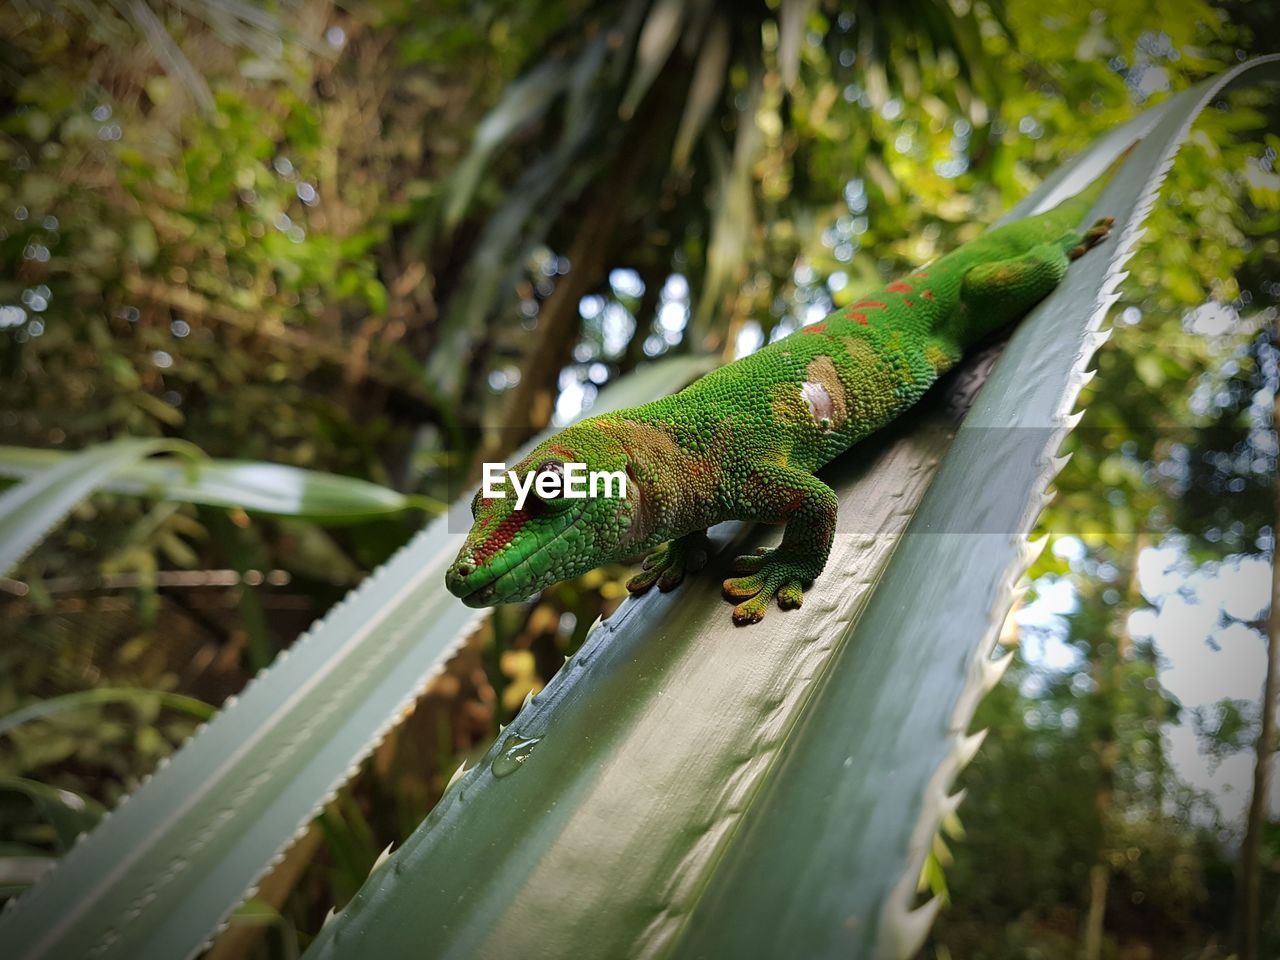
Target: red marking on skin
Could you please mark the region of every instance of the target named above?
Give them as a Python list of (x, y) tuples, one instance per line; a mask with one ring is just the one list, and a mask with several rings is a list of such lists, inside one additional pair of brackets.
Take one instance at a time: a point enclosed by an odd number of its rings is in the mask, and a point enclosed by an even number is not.
[(865, 299), (851, 305), (851, 309), (884, 309), (887, 305), (882, 301)]
[(517, 510), (512, 513), (497, 526), (493, 532), (475, 552), (474, 559), (477, 564), (482, 565), (510, 543), (516, 534), (530, 518), (529, 514), (523, 510)]
[(911, 292), (913, 289), (912, 285), (901, 281), (897, 281), (890, 284), (885, 288), (888, 292), (899, 293)]
[(906, 306), (910, 308), (914, 307), (914, 301), (907, 297), (904, 301)]
[(848, 315), (849, 319), (853, 320), (862, 325), (868, 325), (868, 319), (864, 313), (856, 311), (851, 311)]
[(934, 300), (934, 295), (931, 290), (926, 290), (922, 292), (921, 296), (930, 301)]
[(824, 332), (826, 329), (826, 323), (816, 323), (802, 328), (804, 332), (816, 334)]

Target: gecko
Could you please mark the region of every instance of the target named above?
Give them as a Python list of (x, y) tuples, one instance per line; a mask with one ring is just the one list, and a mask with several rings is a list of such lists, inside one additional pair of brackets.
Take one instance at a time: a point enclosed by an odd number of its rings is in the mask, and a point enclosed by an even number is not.
[(1082, 228), (1107, 176), (1050, 210), (992, 229), (845, 307), (701, 378), (675, 394), (642, 405), (584, 419), (541, 443), (514, 468), (519, 475), (563, 474), (567, 463), (584, 463), (590, 471), (623, 471), (627, 481), (615, 495), (576, 499), (555, 494), (556, 483), (540, 484), (550, 495), (530, 494), (518, 508), (514, 497), (476, 495), (471, 504), (474, 523), (445, 579), (448, 590), (472, 607), (524, 600), (551, 584), (600, 566), (645, 555), (642, 567), (626, 584), (631, 594), (671, 590), (704, 565), (708, 555), (707, 527), (728, 520), (786, 524), (779, 545), (737, 558), (721, 588), (738, 626), (759, 622), (774, 602), (783, 610), (801, 607), (805, 591), (825, 568), (835, 534), (838, 497), (814, 472), (908, 409), (972, 347), (1021, 319), (1063, 280), (1071, 263), (1106, 238), (1114, 222), (1108, 217)]

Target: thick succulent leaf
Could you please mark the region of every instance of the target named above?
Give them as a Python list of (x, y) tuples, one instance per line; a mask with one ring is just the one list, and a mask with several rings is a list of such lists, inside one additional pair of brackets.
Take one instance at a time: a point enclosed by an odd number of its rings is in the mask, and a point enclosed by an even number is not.
[(75, 505), (124, 469), (163, 449), (179, 447), (175, 442), (157, 439), (126, 439), (98, 445), (68, 457), (0, 495), (0, 574), (6, 573), (32, 549)]
[[(1003, 662), (990, 659), (993, 638), (1031, 553), (1025, 534), (1040, 509), (1088, 358), (1101, 341), (1099, 326), (1164, 168), (1199, 108), (1239, 71), (1167, 103), (1107, 139), (1020, 207), (1026, 211), (1100, 174), (1127, 143), (1144, 136), (1097, 206), (1118, 221), (1113, 237), (1072, 268), (1070, 279), (1022, 325), (987, 380), (988, 357), (975, 358), (921, 407), (823, 472), (839, 496), (842, 521), (829, 565), (796, 613), (773, 612), (755, 628), (733, 628), (716, 583), (727, 572), (724, 555), (674, 593), (627, 601), (522, 711), (476, 768), (462, 775), (418, 830), (317, 938), (310, 958), (517, 956), (539, 943), (564, 956), (911, 956), (928, 929), (932, 910), (911, 910), (920, 868), (939, 821), (958, 801), (949, 784), (982, 740), (965, 733), (976, 701), (998, 678)], [(744, 539), (740, 526), (713, 530), (716, 545)], [(985, 378), (971, 414), (955, 431), (959, 411)]]
[[(331, 524), (352, 523), (402, 512), (415, 504), (414, 499), (396, 491), (360, 479), (284, 465), (249, 461), (192, 459), (144, 460), (123, 468), (97, 487), (102, 491), (228, 508), (241, 508), (251, 512), (304, 519)], [(77, 455), (54, 450), (0, 446), (0, 476), (29, 480)]]
[(966, 734), (977, 700), (997, 680), (1005, 662), (991, 660), (992, 646), (1013, 596), (1013, 587), (1034, 554), (1026, 539), (1061, 463), (1054, 455), (1077, 418), (1071, 414), (1094, 351), (1107, 337), (1099, 331), (1165, 173), (1200, 109), (1238, 78), (1280, 77), (1280, 57), (1237, 68), (1173, 99), (1104, 141), (1020, 207), (1028, 211), (1051, 206), (1073, 185), (1088, 182), (1134, 137), (1144, 137), (1107, 186), (1090, 217), (1113, 216), (1117, 227), (1100, 248), (1074, 265), (1065, 282), (1019, 327), (978, 398), (877, 588), (829, 669), (768, 784), (741, 825), (741, 842), (732, 846), (679, 946), (678, 956), (734, 955), (740, 948), (774, 954), (786, 948), (811, 956), (913, 956), (922, 943), (937, 904), (913, 910), (917, 879), (939, 822), (961, 799), (950, 792), (952, 779), (981, 741)]
[[(195, 954), (235, 907), (398, 720), (484, 613), (467, 608), (443, 590), (443, 574), (463, 542), (468, 497), (456, 504), (454, 525), (439, 517), (277, 659), (96, 829), (69, 852), (58, 867), (0, 916), (0, 939), (10, 957), (181, 958)], [(678, 358), (646, 367), (602, 394), (595, 411), (634, 405), (680, 387), (713, 365), (707, 358)]]

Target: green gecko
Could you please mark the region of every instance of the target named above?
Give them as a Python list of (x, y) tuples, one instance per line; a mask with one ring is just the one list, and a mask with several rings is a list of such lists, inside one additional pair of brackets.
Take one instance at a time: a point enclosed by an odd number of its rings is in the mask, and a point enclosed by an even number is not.
[(558, 581), (648, 552), (642, 570), (626, 584), (632, 593), (672, 589), (706, 561), (706, 528), (730, 519), (786, 524), (779, 547), (736, 558), (733, 577), (722, 582), (736, 624), (759, 622), (773, 600), (783, 609), (800, 607), (806, 586), (822, 573), (831, 548), (837, 516), (837, 496), (813, 472), (907, 409), (972, 346), (1024, 316), (1062, 281), (1070, 263), (1109, 234), (1111, 218), (1080, 228), (1106, 177), (1049, 211), (996, 228), (870, 295), (747, 356), (711, 372), (676, 394), (647, 404), (583, 420), (542, 443), (513, 469), (519, 474), (563, 473), (565, 463), (584, 463), (590, 471), (625, 471), (625, 495), (579, 499), (530, 493), (520, 509), (514, 496), (484, 498), (479, 492), (471, 505), (475, 523), (446, 577), (447, 588), (471, 607), (521, 600)]

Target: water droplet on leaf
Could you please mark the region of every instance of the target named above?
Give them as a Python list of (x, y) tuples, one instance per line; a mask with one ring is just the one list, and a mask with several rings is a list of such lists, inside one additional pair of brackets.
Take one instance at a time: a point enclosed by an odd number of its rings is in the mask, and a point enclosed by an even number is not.
[(509, 775), (525, 763), (542, 738), (538, 737), (528, 738), (516, 735), (510, 738), (504, 750), (493, 761), (492, 770), (495, 777), (504, 777)]

